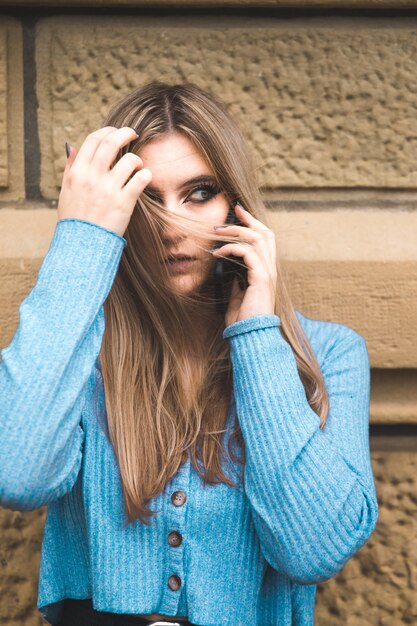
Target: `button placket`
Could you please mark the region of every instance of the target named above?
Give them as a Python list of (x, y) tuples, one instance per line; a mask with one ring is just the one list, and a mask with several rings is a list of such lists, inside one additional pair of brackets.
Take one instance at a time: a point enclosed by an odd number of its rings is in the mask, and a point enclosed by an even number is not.
[(176, 476), (174, 476), (166, 488), (166, 499), (164, 503), (166, 538), (165, 550), (167, 550), (166, 567), (164, 572), (165, 584), (165, 591), (163, 595), (162, 606), (160, 612), (175, 615), (182, 589), (186, 583), (184, 567), (184, 553), (187, 535), (185, 526), (187, 494), (189, 492), (190, 462), (188, 457), (186, 462), (180, 467)]

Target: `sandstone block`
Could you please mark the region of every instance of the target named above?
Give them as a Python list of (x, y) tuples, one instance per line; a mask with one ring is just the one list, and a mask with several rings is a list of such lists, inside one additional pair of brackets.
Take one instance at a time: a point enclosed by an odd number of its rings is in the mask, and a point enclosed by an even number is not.
[(0, 200), (18, 200), (24, 198), (24, 168), (23, 135), (23, 81), (22, 58), (22, 42), (21, 25), (17, 20), (1, 15), (0, 22)]
[(367, 342), (373, 368), (416, 368), (415, 347), (417, 343), (417, 212), (372, 210), (365, 207), (361, 210), (334, 209), (330, 211), (310, 210), (289, 211), (283, 210), (268, 212), (269, 225), (276, 234), (278, 252), (285, 270), (294, 305), (308, 316), (347, 324), (364, 336)]
[(7, 187), (8, 183), (8, 150), (7, 139), (8, 135), (7, 128), (7, 56), (6, 33), (3, 28), (0, 32), (0, 187)]
[[(320, 626), (340, 626), (348, 624), (363, 626), (412, 624), (417, 621), (415, 594), (417, 571), (417, 564), (414, 556), (417, 546), (417, 517), (416, 482), (417, 456), (416, 452), (387, 452), (373, 451), (372, 459), (380, 510), (380, 515), (376, 530), (367, 543), (336, 577), (318, 586), (316, 613), (315, 618)], [(403, 504), (404, 500), (414, 503), (406, 511)]]
[[(301, 9), (310, 8), (373, 8), (377, 9), (388, 8), (416, 8), (416, 0), (70, 0), (14, 0), (14, 5), (35, 6), (73, 7), (108, 6), (113, 7), (117, 6), (121, 8), (130, 6), (137, 7), (151, 7), (158, 6), (178, 8), (183, 7), (189, 8), (200, 7), (217, 7), (222, 8), (233, 7), (264, 8), (262, 7), (279, 8), (297, 7)], [(0, 0), (0, 5), (8, 5), (8, 0)]]
[(414, 61), (417, 50), (417, 18), (378, 20), (378, 29), (372, 20), (326, 19), (287, 20), (220, 16), (200, 18), (154, 18), (146, 16), (112, 17), (65, 16), (39, 20), (37, 37), (38, 94), (42, 163), (41, 186), (45, 197), (56, 197), (65, 161), (64, 142), (68, 140), (78, 147), (89, 132), (98, 127), (109, 107), (130, 91), (154, 79), (172, 82), (190, 81), (210, 90), (224, 101), (243, 129), (255, 153), (260, 183), (266, 188), (353, 188), (357, 187), (414, 188), (417, 184), (417, 135), (415, 131), (417, 82)]

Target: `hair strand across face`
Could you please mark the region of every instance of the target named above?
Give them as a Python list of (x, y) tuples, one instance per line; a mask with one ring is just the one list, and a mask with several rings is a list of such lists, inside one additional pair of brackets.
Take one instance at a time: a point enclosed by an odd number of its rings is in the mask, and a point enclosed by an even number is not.
[[(172, 217), (165, 215), (157, 199), (145, 191), (139, 199), (125, 234), (127, 242), (113, 286), (104, 305), (105, 329), (100, 356), (100, 363), (105, 395), (104, 420), (119, 466), (128, 524), (138, 518), (146, 525), (155, 513), (149, 506), (152, 499), (161, 493), (189, 454), (195, 470), (207, 484), (223, 482), (234, 488), (238, 477), (232, 470), (241, 465), (241, 481), (245, 459), (244, 443), (236, 415), (226, 451), (223, 438), (232, 398), (232, 370), (228, 342), (223, 339), (224, 317), (217, 314), (210, 290), (202, 290), (190, 295), (177, 294), (170, 289), (164, 265), (154, 261), (163, 258), (164, 250), (161, 234), (164, 226)], [(118, 158), (128, 151), (137, 152), (150, 141), (170, 133), (180, 133), (193, 143), (214, 174), (216, 183), (231, 202), (237, 197), (247, 210), (268, 225), (268, 215), (260, 194), (254, 167), (242, 134), (222, 103), (206, 91), (193, 84), (170, 85), (156, 81), (139, 88), (124, 98), (110, 112), (102, 124), (117, 127), (130, 126), (137, 130), (139, 138), (121, 151)], [(277, 261), (278, 279), (275, 312), (281, 319), (280, 331), (293, 350), (307, 399), (324, 426), (328, 411), (328, 398), (320, 369), (310, 345), (299, 323), (288, 294), (283, 273)], [(204, 343), (196, 344), (189, 330), (197, 314), (207, 332)], [(183, 223), (184, 231), (195, 232), (192, 223)], [(231, 461), (232, 477), (225, 470), (226, 461)]]

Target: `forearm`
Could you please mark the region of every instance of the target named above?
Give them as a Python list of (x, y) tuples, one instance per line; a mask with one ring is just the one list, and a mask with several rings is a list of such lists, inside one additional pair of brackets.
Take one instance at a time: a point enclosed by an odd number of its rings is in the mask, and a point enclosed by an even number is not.
[[(229, 326), (224, 333), (230, 342), (237, 412), (246, 450), (245, 489), (253, 509), (255, 521), (266, 557), (273, 566), (304, 582), (315, 582), (332, 576), (370, 535), (376, 522), (377, 508), (373, 482), (355, 469), (355, 465), (347, 460), (332, 436), (320, 429), (320, 419), (309, 405), (292, 350), (279, 331), (277, 316), (258, 316)], [(363, 412), (363, 399), (359, 396), (359, 407), (350, 406), (349, 410)]]
[(60, 486), (80, 462), (82, 435), (80, 419), (87, 383), (100, 350), (104, 328), (103, 304), (113, 282), (124, 244), (124, 240), (99, 227), (78, 221), (58, 222), (51, 245), (39, 271), (35, 286), (19, 307), (19, 325), (11, 342), (2, 352), (0, 367), (0, 500), (4, 506), (28, 504), (32, 496), (37, 499), (41, 492), (59, 491)]

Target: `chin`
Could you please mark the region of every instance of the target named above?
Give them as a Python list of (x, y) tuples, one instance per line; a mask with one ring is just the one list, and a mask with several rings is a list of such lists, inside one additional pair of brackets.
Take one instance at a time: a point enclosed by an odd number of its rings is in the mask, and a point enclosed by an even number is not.
[(201, 285), (202, 280), (197, 280), (193, 277), (189, 275), (178, 275), (171, 278), (171, 284), (176, 291), (185, 295), (187, 294), (191, 294), (197, 290), (198, 290)]
[(187, 274), (180, 274), (171, 277), (171, 284), (173, 288), (178, 293), (185, 295), (191, 295), (194, 293), (200, 292), (202, 288), (206, 283), (207, 277), (199, 275)]

